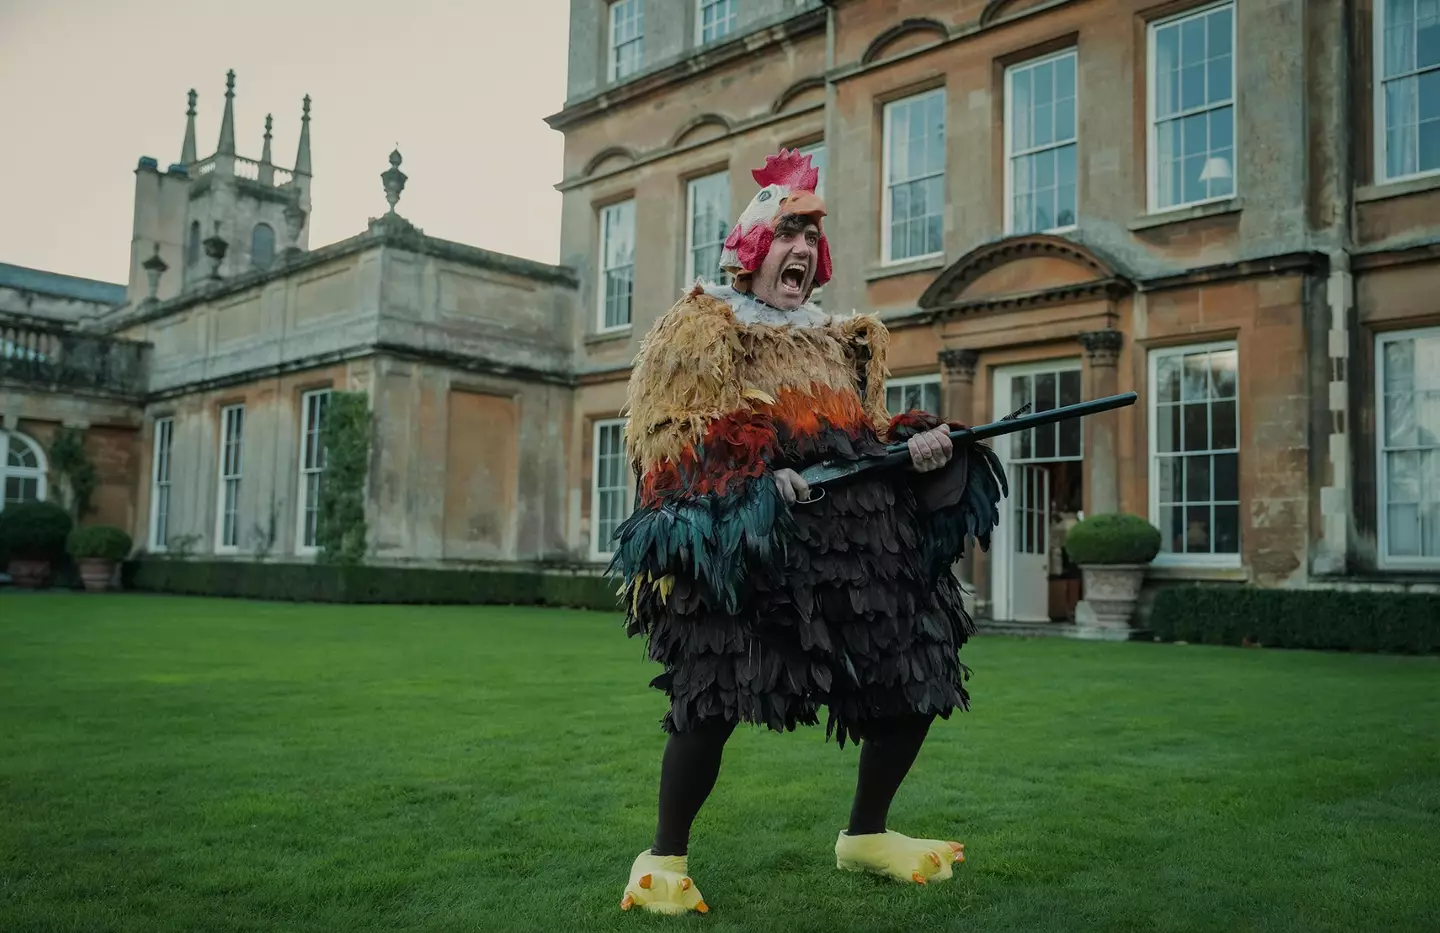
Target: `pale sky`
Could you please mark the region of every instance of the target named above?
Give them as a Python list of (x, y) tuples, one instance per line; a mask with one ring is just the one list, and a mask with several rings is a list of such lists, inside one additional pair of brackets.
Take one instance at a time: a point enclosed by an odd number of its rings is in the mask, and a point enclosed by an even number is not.
[(136, 162), (143, 154), (155, 157), (163, 168), (180, 158), (188, 88), (198, 90), (197, 149), (202, 159), (216, 149), (227, 68), (236, 70), (235, 125), (239, 155), (260, 158), (266, 113), (274, 114), (273, 155), (278, 166), (294, 165), (303, 95), (311, 94), (313, 168), (311, 249), (355, 234), (388, 209), (379, 177), (398, 142), (409, 181), (397, 210), (431, 235), (548, 262), (558, 259), (563, 137), (542, 121), (564, 104), (569, 0), (286, 0), (192, 0), (143, 4), (106, 0), (0, 0), (0, 173), (5, 190), (0, 208), (0, 261), (123, 284), (127, 276)]

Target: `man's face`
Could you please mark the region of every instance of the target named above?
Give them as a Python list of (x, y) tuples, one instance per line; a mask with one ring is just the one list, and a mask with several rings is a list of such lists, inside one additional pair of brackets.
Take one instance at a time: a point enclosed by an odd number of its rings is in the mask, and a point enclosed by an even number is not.
[(783, 218), (778, 226), (770, 248), (761, 265), (751, 276), (751, 290), (755, 297), (781, 310), (794, 310), (803, 304), (810, 293), (816, 271), (820, 233), (818, 226), (810, 220), (792, 215)]

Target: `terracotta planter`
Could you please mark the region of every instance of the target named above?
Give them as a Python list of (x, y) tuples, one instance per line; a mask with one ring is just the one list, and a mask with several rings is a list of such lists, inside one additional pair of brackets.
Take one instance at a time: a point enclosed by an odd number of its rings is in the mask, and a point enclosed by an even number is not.
[(113, 577), (115, 562), (107, 559), (95, 558), (81, 558), (77, 561), (80, 575), (86, 590), (90, 592), (104, 592), (110, 589), (110, 584)]
[(8, 563), (7, 571), (16, 587), (28, 589), (35, 589), (43, 586), (49, 576), (51, 565), (49, 561), (43, 560), (34, 560), (12, 559)]
[(1076, 610), (1077, 634), (1081, 637), (1109, 640), (1126, 640), (1130, 637), (1131, 623), (1139, 597), (1148, 565), (1140, 564), (1084, 565), (1080, 566), (1083, 582), (1084, 598)]

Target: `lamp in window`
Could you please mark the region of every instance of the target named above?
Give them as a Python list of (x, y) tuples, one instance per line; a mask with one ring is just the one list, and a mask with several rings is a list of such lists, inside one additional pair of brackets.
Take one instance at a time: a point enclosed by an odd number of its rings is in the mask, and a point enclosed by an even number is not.
[(1212, 156), (1206, 160), (1198, 179), (1205, 182), (1227, 180), (1232, 177), (1231, 167), (1227, 158)]

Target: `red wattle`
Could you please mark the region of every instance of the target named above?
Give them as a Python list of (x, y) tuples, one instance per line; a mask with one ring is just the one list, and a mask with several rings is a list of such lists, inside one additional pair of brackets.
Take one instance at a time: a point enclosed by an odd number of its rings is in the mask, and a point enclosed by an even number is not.
[(814, 280), (814, 287), (821, 287), (832, 277), (832, 263), (827, 239), (823, 234), (818, 241), (818, 255)]
[(737, 253), (740, 264), (745, 270), (753, 272), (759, 268), (768, 252), (773, 241), (774, 231), (766, 224), (755, 224), (743, 236), (738, 244)]

